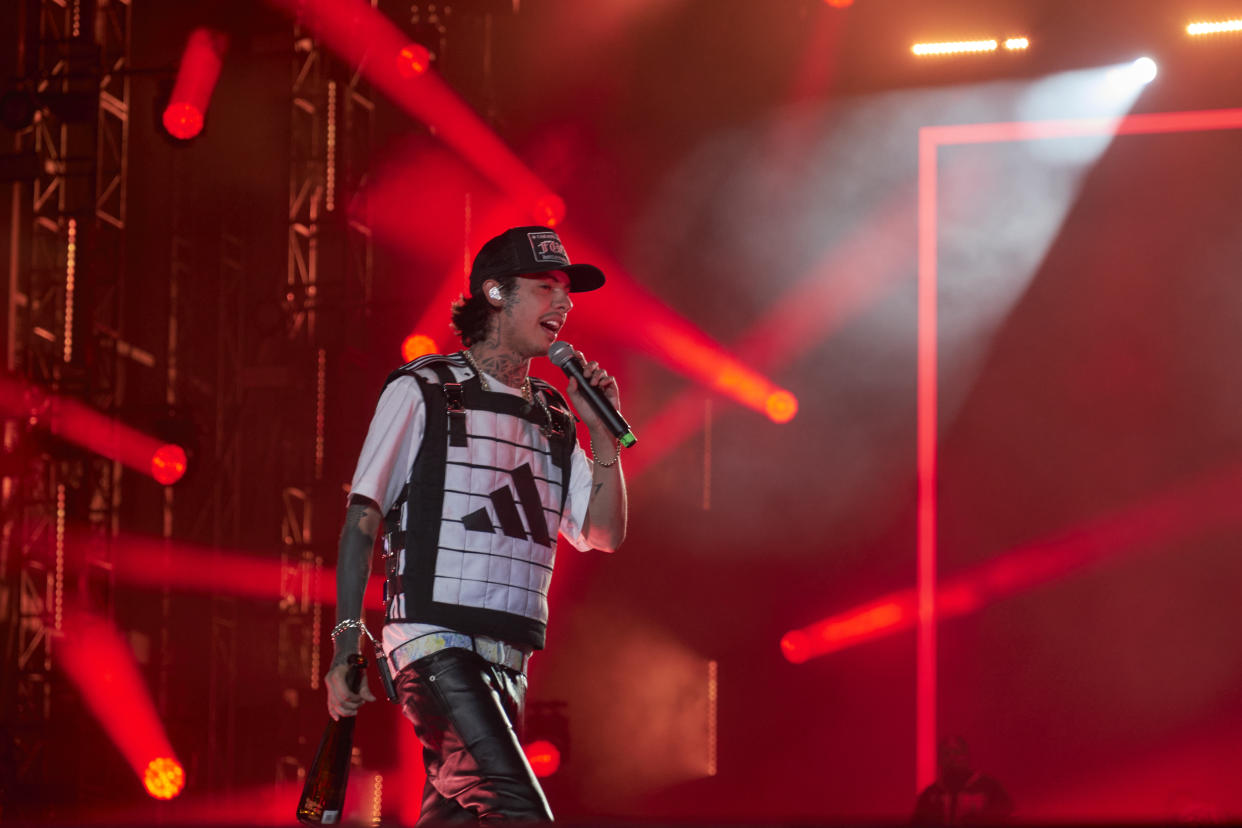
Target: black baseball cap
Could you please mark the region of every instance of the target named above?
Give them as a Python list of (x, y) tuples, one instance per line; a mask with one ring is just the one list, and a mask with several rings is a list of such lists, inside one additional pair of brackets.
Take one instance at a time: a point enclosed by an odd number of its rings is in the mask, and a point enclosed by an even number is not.
[(523, 226), (509, 229), (485, 243), (475, 257), (470, 274), (470, 290), (472, 295), (480, 295), (484, 280), (552, 271), (562, 271), (569, 277), (569, 290), (574, 293), (594, 290), (605, 284), (605, 275), (599, 268), (588, 264), (572, 264), (561, 241), (555, 231), (543, 226)]

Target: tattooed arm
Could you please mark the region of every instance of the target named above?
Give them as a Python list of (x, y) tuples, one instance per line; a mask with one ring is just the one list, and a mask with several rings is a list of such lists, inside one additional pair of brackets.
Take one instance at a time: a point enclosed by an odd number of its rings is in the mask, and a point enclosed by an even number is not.
[[(576, 380), (571, 379), (568, 389), (569, 397), (588, 428), (594, 453), (591, 494), (582, 533), (594, 548), (610, 552), (616, 550), (623, 542), (626, 532), (628, 509), (626, 487), (619, 456), (620, 446), (594, 410), (578, 391)], [(584, 376), (590, 384), (600, 389), (616, 409), (620, 408), (619, 394), (615, 378), (609, 375), (595, 362), (587, 362), (580, 351), (576, 353), (584, 368)]]
[(610, 552), (615, 551), (623, 542), (626, 532), (628, 504), (624, 476), (619, 461), (606, 467), (600, 464), (611, 460), (615, 455), (614, 450), (619, 448), (611, 434), (605, 430), (604, 435), (596, 435), (592, 431), (592, 442), (599, 452), (593, 465), (591, 494), (583, 533), (594, 548)]
[[(362, 619), (365, 590), (370, 577), (372, 552), (382, 520), (378, 505), (367, 498), (355, 495), (350, 500), (338, 547), (337, 580), (337, 623), (345, 619)], [(352, 693), (345, 684), (348, 656), (359, 651), (360, 630), (352, 628), (340, 633), (335, 642), (334, 656), (325, 679), (328, 709), (332, 718), (356, 715), (358, 709), (364, 702), (375, 700), (364, 678), (358, 693)]]

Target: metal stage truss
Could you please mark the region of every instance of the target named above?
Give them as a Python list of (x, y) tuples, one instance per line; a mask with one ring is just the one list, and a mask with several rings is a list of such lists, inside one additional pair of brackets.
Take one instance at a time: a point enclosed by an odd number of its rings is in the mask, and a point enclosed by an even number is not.
[[(5, 371), (50, 394), (10, 406), (4, 424), (4, 449), (9, 459), (0, 488), (0, 560), (3, 576), (0, 609), (4, 645), (0, 679), (0, 711), (14, 747), (17, 772), (11, 790), (46, 779), (44, 729), (58, 708), (52, 669), (70, 594), (96, 612), (111, 612), (113, 584), (112, 538), (117, 534), (121, 467), (111, 460), (35, 439), (59, 416), (57, 396), (80, 398), (99, 410), (112, 411), (121, 403), (116, 368), (126, 349), (119, 336), (117, 299), (124, 266), (130, 106), (131, 3), (127, 0), (28, 0), (17, 5), (19, 88), (36, 103), (30, 125), (14, 131), (13, 155), (34, 157), (30, 176), (10, 182)], [(66, 534), (70, 526), (88, 529), (84, 560), (75, 573), (66, 568)]]

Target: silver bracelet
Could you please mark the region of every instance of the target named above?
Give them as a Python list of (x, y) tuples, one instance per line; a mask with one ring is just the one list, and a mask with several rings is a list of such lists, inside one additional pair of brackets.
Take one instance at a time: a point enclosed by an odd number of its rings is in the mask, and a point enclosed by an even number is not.
[(346, 619), (336, 624), (330, 633), (330, 639), (335, 643), (340, 634), (349, 629), (357, 628), (366, 635), (369, 639), (374, 640), (362, 619)]
[(356, 628), (364, 634), (380, 657), (385, 655), (382, 643), (373, 636), (362, 619), (347, 619), (338, 623), (332, 630), (330, 634), (331, 639), (335, 645), (338, 636), (347, 629)]
[[(356, 628), (364, 634), (370, 642), (376, 655), (378, 668), (389, 700), (395, 703), (399, 700), (393, 680), (389, 663), (381, 642), (373, 636), (362, 619), (347, 619), (337, 623), (330, 633), (334, 646), (338, 636), (347, 629)], [(333, 663), (341, 656), (339, 652), (334, 656)]]

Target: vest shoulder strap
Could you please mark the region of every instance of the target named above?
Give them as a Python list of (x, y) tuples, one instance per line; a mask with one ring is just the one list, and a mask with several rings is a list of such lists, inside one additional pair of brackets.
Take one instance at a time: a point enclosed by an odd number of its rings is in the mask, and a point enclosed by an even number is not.
[(532, 393), (541, 395), (545, 402), (552, 420), (550, 441), (554, 455), (553, 463), (562, 469), (561, 513), (564, 511), (570, 486), (573, 451), (577, 444), (576, 418), (566, 400), (554, 386), (541, 379), (531, 377)]

